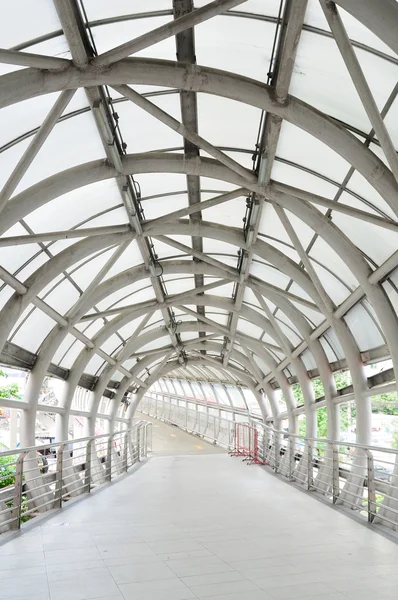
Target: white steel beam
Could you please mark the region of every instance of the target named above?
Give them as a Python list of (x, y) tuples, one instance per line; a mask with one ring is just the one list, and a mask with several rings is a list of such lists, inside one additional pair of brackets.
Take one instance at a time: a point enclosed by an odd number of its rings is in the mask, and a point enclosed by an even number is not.
[(232, 276), (236, 276), (236, 270), (211, 257), (204, 253), (196, 250), (177, 241), (167, 236), (161, 235), (152, 235), (151, 237), (160, 241), (185, 253), (193, 256), (213, 266), (217, 267), (221, 269)]
[[(32, 300), (32, 303), (46, 314), (62, 327), (68, 328), (70, 333), (87, 347), (92, 349), (103, 359), (110, 364), (115, 364), (115, 360), (100, 348), (95, 346), (92, 340), (83, 333), (74, 327), (70, 327), (69, 321), (61, 315), (40, 298), (37, 297)], [(1, 267), (1, 278), (6, 277), (8, 285), (12, 287), (20, 294), (24, 294), (27, 292), (27, 288), (19, 280), (9, 273), (5, 274), (5, 270)], [(122, 372), (124, 372), (123, 367), (117, 367)], [(139, 385), (145, 385), (140, 380)]]
[(56, 70), (67, 68), (71, 64), (69, 60), (56, 57), (30, 53), (6, 49), (0, 49), (0, 63), (37, 68), (39, 69)]
[(380, 144), (396, 180), (398, 181), (398, 157), (393, 143), (378, 109), (370, 88), (364, 75), (358, 59), (352, 46), (348, 35), (335, 3), (328, 0), (320, 0), (320, 3), (334, 37), (351, 78), (371, 123)]
[(205, 151), (211, 156), (232, 170), (240, 175), (246, 180), (256, 183), (257, 179), (256, 175), (245, 168), (237, 162), (219, 150), (212, 144), (200, 136), (194, 131), (185, 126), (176, 119), (147, 99), (126, 85), (120, 86), (112, 86), (117, 92), (131, 101), (152, 116), (186, 139)]
[(23, 177), (56, 124), (62, 114), (74, 95), (75, 90), (67, 90), (62, 92), (35, 135), (6, 182), (0, 194), (0, 212), (14, 192)]
[(248, 0), (215, 0), (187, 15), (181, 17), (172, 21), (106, 52), (93, 61), (96, 66), (105, 66), (120, 60), (171, 37), (176, 35), (201, 23), (228, 10), (246, 2)]
[(389, 229), (396, 232), (398, 231), (398, 222), (386, 219), (365, 211), (323, 197), (312, 193), (308, 191), (299, 189), (276, 181), (272, 181), (267, 188), (267, 196), (271, 199), (276, 199), (275, 192), (282, 192), (301, 199), (307, 202), (314, 204), (319, 205), (334, 211), (339, 212), (383, 228)]
[[(54, 0), (75, 63), (84, 67), (92, 56), (92, 52), (76, 0)], [(151, 268), (153, 264), (153, 256), (147, 241), (141, 238), (142, 231), (141, 220), (136, 208), (136, 199), (129, 179), (125, 178), (123, 182), (121, 178), (117, 178), (117, 183), (130, 225), (137, 235), (137, 243), (144, 262), (150, 273), (150, 277), (156, 298), (161, 304), (164, 300), (164, 291), (160, 280), (153, 272)], [(115, 132), (111, 130), (105, 110), (106, 95), (101, 88), (89, 87), (86, 92), (99, 133), (108, 159), (118, 173), (122, 173), (122, 162), (115, 138)], [(172, 319), (172, 315), (167, 309), (161, 309), (165, 323)], [(171, 331), (170, 335), (174, 346), (179, 342)]]
[[(303, 24), (307, 4), (307, 0), (287, 0), (285, 17), (287, 21), (286, 28), (283, 33), (283, 42), (280, 48), (280, 54), (277, 58), (278, 68), (276, 79), (274, 86), (277, 102), (283, 104), (287, 100), (289, 87), (295, 62), (295, 58)], [(252, 247), (257, 238), (264, 206), (264, 196), (255, 193), (251, 200), (252, 204), (246, 239), (246, 253), (242, 248), (243, 256), (240, 269), (242, 279), (236, 289), (234, 301), (238, 311), (242, 305), (247, 279), (249, 275), (253, 257)], [(271, 116), (268, 137), (265, 142), (265, 153), (260, 155), (259, 171), (257, 183), (261, 190), (268, 184), (278, 143), (281, 125), (281, 117)], [(239, 317), (238, 313), (230, 314), (229, 320), (230, 334), (226, 339), (226, 350), (223, 360), (224, 367), (228, 364), (229, 357), (232, 349)]]
[(276, 212), (285, 230), (300, 258), (323, 303), (325, 314), (331, 314), (336, 309), (325, 290), (308, 256), (286, 214), (283, 208), (276, 204), (274, 207)]
[(398, 39), (397, 35), (398, 27), (398, 6), (396, 0), (379, 0), (376, 6), (374, 0), (336, 0), (336, 3), (358, 20), (377, 36), (398, 55)]
[(131, 231), (133, 237), (135, 234), (127, 223), (126, 225), (117, 225), (91, 228), (73, 229), (62, 231), (56, 231), (44, 233), (5, 237), (0, 237), (0, 247), (18, 246), (19, 245), (38, 243), (48, 241), (53, 241), (65, 239), (71, 239), (95, 236), (100, 236), (117, 233), (124, 233)]
[[(213, 327), (218, 330), (221, 334), (226, 335), (229, 333), (229, 329), (219, 324), (211, 319), (192, 310), (183, 305), (179, 305), (178, 308), (183, 312), (194, 317), (203, 322)], [(262, 341), (258, 340), (247, 335), (242, 332), (237, 332), (236, 336), (240, 343), (243, 344), (243, 342), (264, 346), (274, 351), (279, 352), (282, 350), (279, 346)]]
[(248, 190), (244, 188), (241, 188), (225, 193), (210, 199), (187, 207), (176, 211), (173, 211), (161, 217), (145, 222), (152, 226), (170, 222), (202, 211), (208, 208), (210, 208), (240, 197), (245, 196), (248, 192)]

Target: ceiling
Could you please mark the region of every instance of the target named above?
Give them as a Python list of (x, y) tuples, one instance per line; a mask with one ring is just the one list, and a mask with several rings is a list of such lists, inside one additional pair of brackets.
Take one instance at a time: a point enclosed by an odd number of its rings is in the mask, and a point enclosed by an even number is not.
[(304, 387), (307, 377), (322, 376), (345, 366), (355, 371), (360, 363), (388, 357), (398, 366), (397, 306), (398, 124), (397, 44), (398, 4), (392, 0), (381, 3), (375, 16), (370, 1), (264, 0), (148, 0), (144, 3), (130, 0), (14, 0), (2, 14), (0, 64), (0, 234), (0, 345), (9, 364), (20, 365), (23, 350), (35, 355), (34, 369), (44, 374), (50, 369), (93, 376), (104, 391), (112, 379), (125, 389), (146, 389), (161, 376), (240, 384), (257, 392), (298, 380)]

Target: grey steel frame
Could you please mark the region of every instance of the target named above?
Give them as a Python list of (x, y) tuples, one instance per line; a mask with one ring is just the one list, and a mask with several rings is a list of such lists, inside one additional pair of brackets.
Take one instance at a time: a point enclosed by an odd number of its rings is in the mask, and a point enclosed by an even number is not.
[[(274, 160), (280, 124), (285, 119), (313, 135), (340, 154), (367, 179), (397, 214), (397, 160), (379, 113), (353, 54), (352, 45), (339, 21), (334, 20), (334, 34), (358, 91), (389, 159), (393, 173), (370, 150), (367, 142), (363, 145), (340, 124), (295, 98), (287, 96), (292, 69), (291, 57), (300, 36), (306, 1), (288, 2), (290, 16), (279, 55), (279, 71), (274, 88), (232, 74), (190, 65), (145, 59), (129, 59), (118, 62), (102, 72), (93, 66), (76, 19), (76, 6), (72, 0), (54, 0), (68, 40), (74, 64), (60, 59), (5, 50), (0, 57), (6, 62), (15, 61), (33, 68), (3, 76), (0, 80), (1, 99), (4, 106), (40, 94), (60, 90), (67, 101), (69, 90), (106, 84), (145, 83), (168, 86), (171, 80), (180, 91), (210, 93), (240, 101), (268, 112), (273, 118), (266, 142), (267, 159)], [(42, 195), (49, 181), (43, 182), (15, 198), (1, 216), (20, 218), (19, 210), (33, 210), (36, 201), (45, 202), (65, 192), (65, 178), (80, 178), (79, 186), (119, 175), (126, 177), (138, 172), (183, 172), (189, 177), (208, 176), (244, 186), (259, 199), (273, 203), (306, 271), (273, 254), (273, 264), (304, 288), (325, 317), (323, 328), (333, 327), (342, 346), (351, 372), (358, 411), (360, 439), (365, 442), (369, 436), (370, 405), (358, 347), (342, 319), (345, 310), (367, 296), (378, 318), (396, 370), (398, 366), (398, 328), (395, 314), (380, 282), (398, 265), (398, 254), (393, 255), (379, 269), (372, 271), (366, 260), (353, 244), (311, 205), (326, 200), (303, 195), (303, 190), (284, 189), (269, 183), (269, 174), (257, 180), (203, 139), (193, 129), (174, 121), (173, 127), (215, 156), (219, 162), (188, 157), (183, 161), (170, 155), (157, 156), (153, 154), (122, 158), (108, 147), (108, 163), (83, 166), (51, 178), (53, 197)], [(154, 370), (144, 383), (140, 378), (141, 370), (128, 370), (97, 347), (97, 341), (108, 339), (106, 326), (94, 342), (73, 326), (79, 321), (77, 312), (61, 316), (37, 295), (46, 283), (40, 270), (24, 283), (2, 269), (1, 276), (17, 293), (6, 307), (2, 340), (7, 338), (8, 326), (18, 319), (21, 306), (32, 302), (52, 318), (56, 324), (33, 369), (27, 395), (30, 416), (24, 431), (32, 435), (40, 385), (54, 354), (70, 328), (89, 350), (99, 354), (110, 365), (101, 380), (91, 412), (92, 428), (108, 375), (115, 366), (124, 376), (120, 390), (134, 382), (141, 386), (140, 395), (156, 377), (156, 373), (174, 365), (167, 362), (173, 348), (165, 347), (142, 363)], [(264, 312), (271, 318), (263, 320), (265, 330), (269, 327), (277, 346), (285, 351), (286, 359), (278, 364), (267, 348), (243, 347), (244, 353), (227, 346), (222, 365), (243, 379), (249, 377), (249, 383), (259, 395), (275, 377), (286, 396), (292, 433), (295, 425), (294, 402), (283, 368), (290, 363), (295, 365), (304, 394), (307, 420), (313, 424), (313, 391), (306, 381), (300, 353), (306, 346), (312, 352), (325, 388), (328, 416), (333, 416), (333, 396), (335, 392), (331, 370), (316, 333), (309, 328), (302, 314), (298, 313), (303, 344), (293, 350), (280, 334), (264, 304)], [(86, 239), (73, 247), (81, 258), (117, 244), (128, 245), (133, 238), (138, 239), (146, 270), (154, 287), (156, 300), (149, 309), (161, 309), (166, 322), (172, 303), (163, 293), (146, 248), (146, 239), (154, 235), (170, 244), (164, 234), (189, 235), (198, 243), (186, 253), (219, 268), (221, 264), (199, 250), (200, 239), (217, 235), (208, 224), (194, 222), (175, 226), (167, 221), (142, 224), (130, 210), (132, 201), (121, 194), (129, 216), (130, 230), (108, 232), (104, 240)], [(295, 235), (285, 211), (296, 214), (345, 259), (360, 285), (343, 307), (335, 307), (324, 290), (303, 247)], [(209, 18), (241, 3), (233, 0), (217, 0), (198, 11), (192, 12), (94, 59), (97, 64), (110, 64), (137, 50), (190, 28), (201, 18)], [(247, 252), (245, 267), (235, 280), (239, 292), (233, 307), (223, 303), (231, 316), (229, 330), (232, 341), (237, 337), (236, 327), (244, 286), (249, 284), (248, 270), (253, 253), (269, 258), (272, 247), (256, 240), (260, 210), (253, 221), (250, 239), (245, 239), (230, 228), (223, 231), (223, 240), (234, 244)], [(337, 2), (396, 50), (397, 6), (391, 0), (386, 0), (377, 15), (373, 14), (371, 0), (364, 0), (360, 6), (353, 0)], [(55, 122), (54, 112), (48, 118), (46, 130), (38, 131), (25, 157), (12, 176), (8, 189), (12, 189)], [(61, 253), (46, 264), (50, 280), (71, 265), (66, 253)], [(198, 307), (197, 320), (203, 322), (203, 307), (215, 305), (211, 298), (194, 296), (188, 292), (180, 301), (194, 299)], [(105, 143), (109, 132), (101, 119), (97, 98), (88, 95), (100, 133)], [(285, 293), (285, 298), (279, 299), (275, 305), (288, 315), (294, 311)], [(195, 362), (219, 366), (219, 361), (209, 354), (206, 358), (190, 359), (195, 373)], [(255, 354), (271, 369), (266, 377), (255, 364)], [(67, 416), (74, 389), (71, 383), (64, 407)], [(196, 355), (207, 346), (203, 337), (191, 351)], [(174, 332), (170, 334), (172, 344), (177, 354), (181, 349)], [(99, 273), (92, 285), (100, 284), (110, 264)], [(337, 15), (335, 4), (324, 1), (323, 7)], [(72, 371), (72, 381), (78, 371), (83, 361), (80, 356)], [(270, 399), (274, 421), (281, 418)], [(190, 269), (198, 282), (199, 277), (190, 261)], [(228, 269), (225, 280), (237, 273)], [(118, 390), (114, 409), (122, 396)], [(336, 437), (336, 429), (331, 426), (332, 439)], [(83, 304), (91, 294), (82, 294)], [(163, 114), (162, 119), (171, 123), (169, 116)], [(260, 291), (273, 303), (272, 296)], [(96, 307), (93, 301), (85, 309)], [(370, 219), (356, 212), (356, 217)], [(52, 232), (63, 237), (66, 232)]]

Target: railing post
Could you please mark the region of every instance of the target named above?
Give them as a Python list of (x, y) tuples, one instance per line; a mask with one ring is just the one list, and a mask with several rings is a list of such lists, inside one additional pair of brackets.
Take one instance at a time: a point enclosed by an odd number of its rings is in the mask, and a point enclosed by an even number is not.
[(22, 504), (23, 488), (23, 462), (25, 457), (28, 453), (22, 453), (18, 458), (16, 466), (16, 470), (14, 487), (13, 506), (14, 507), (11, 513), (13, 520), (10, 526), (11, 529), (20, 529), (21, 523)]
[(294, 454), (295, 450), (294, 439), (293, 437), (289, 436), (288, 441), (288, 453), (289, 451), (288, 462), (289, 466), (288, 471), (288, 476), (290, 480), (291, 478), (292, 480), (295, 467), (295, 458)]
[(57, 455), (56, 474), (56, 481), (55, 496), (56, 502), (61, 509), (62, 507), (63, 480), (63, 456), (65, 449), (67, 445), (63, 443), (58, 449)]
[(313, 486), (313, 463), (312, 446), (311, 442), (307, 441), (307, 467), (308, 471), (307, 480), (307, 488), (309, 492)]
[(147, 423), (144, 425), (145, 431), (145, 447), (144, 449), (146, 459), (148, 455), (148, 441), (149, 437), (148, 434), (148, 429), (149, 425)]
[(275, 464), (274, 465), (274, 469), (275, 473), (277, 473), (279, 469), (280, 464), (280, 445), (279, 434), (274, 434), (274, 460)]
[(105, 480), (107, 481), (111, 481), (112, 479), (112, 445), (115, 434), (113, 434), (109, 436), (107, 444), (107, 454), (106, 458), (105, 475)]
[(91, 493), (91, 474), (92, 452), (92, 445), (94, 441), (92, 439), (87, 442), (86, 451), (85, 474), (85, 486), (87, 489), (87, 493)]
[(262, 441), (262, 451), (261, 460), (264, 462), (266, 462), (266, 454), (265, 450), (267, 441), (267, 436), (266, 431), (263, 427), (262, 429), (262, 437), (261, 435)]
[[(148, 422), (146, 425), (147, 437), (147, 442), (146, 453), (146, 457), (148, 454), (148, 450), (152, 452), (153, 436), (152, 423)], [(148, 431), (149, 429), (149, 433), (148, 435)]]
[(333, 503), (336, 503), (340, 494), (340, 479), (338, 454), (338, 448), (335, 444), (331, 444), (332, 448), (332, 477), (333, 499)]
[(126, 472), (128, 469), (128, 449), (130, 445), (130, 454), (132, 458), (133, 461), (132, 450), (131, 429), (130, 431), (126, 433), (124, 437), (123, 456), (123, 467)]
[(371, 451), (366, 450), (367, 458), (367, 474), (368, 512), (368, 522), (372, 523), (376, 515), (376, 496), (375, 491), (374, 468), (374, 460)]
[(138, 425), (137, 430), (137, 461), (140, 462), (141, 458), (141, 427), (142, 426)]

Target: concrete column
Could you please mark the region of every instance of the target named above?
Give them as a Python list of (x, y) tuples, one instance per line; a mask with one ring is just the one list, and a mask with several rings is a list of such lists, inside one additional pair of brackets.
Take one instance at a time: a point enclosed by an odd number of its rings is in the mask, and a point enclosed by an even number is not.
[[(371, 398), (366, 396), (365, 392), (367, 388), (367, 379), (365, 373), (364, 366), (361, 360), (356, 343), (347, 327), (345, 323), (341, 321), (335, 321), (335, 328), (344, 351), (350, 371), (355, 396), (356, 410), (356, 442), (362, 444), (369, 445), (371, 441)], [(347, 504), (349, 506), (362, 504), (361, 490), (362, 490), (366, 473), (366, 467), (367, 461), (365, 456), (361, 451), (357, 451), (351, 472), (341, 493), (338, 502)]]

